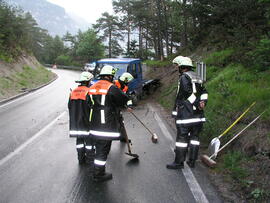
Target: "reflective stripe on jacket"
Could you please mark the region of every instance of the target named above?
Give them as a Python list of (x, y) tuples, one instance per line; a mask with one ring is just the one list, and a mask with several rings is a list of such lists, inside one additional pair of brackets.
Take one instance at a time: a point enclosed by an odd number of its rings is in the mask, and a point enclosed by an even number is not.
[(179, 78), (178, 89), (175, 104), (177, 114), (176, 117), (176, 124), (186, 126), (188, 126), (200, 123), (206, 121), (203, 111), (199, 109), (199, 105), (200, 101), (204, 101), (207, 102), (208, 96), (208, 94), (200, 79), (196, 73), (192, 71), (187, 71), (189, 72), (184, 72)]
[(89, 119), (90, 107), (88, 103), (90, 98), (88, 94), (89, 88), (85, 86), (79, 86), (71, 92), (68, 104), (69, 113), (69, 117), (70, 137), (74, 137), (87, 136), (89, 135)]
[(128, 96), (112, 83), (106, 80), (99, 80), (89, 88), (89, 93), (91, 101), (91, 107), (89, 121), (90, 119), (90, 134), (96, 138), (101, 139), (112, 140), (119, 139), (120, 135), (119, 130), (118, 113), (118, 109), (124, 107), (128, 99)]

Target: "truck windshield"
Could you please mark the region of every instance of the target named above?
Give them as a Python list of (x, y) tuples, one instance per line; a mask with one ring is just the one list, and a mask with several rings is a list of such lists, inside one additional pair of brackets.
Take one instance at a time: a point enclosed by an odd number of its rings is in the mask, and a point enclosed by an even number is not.
[(127, 68), (129, 64), (124, 64), (120, 63), (122, 64), (114, 63), (99, 63), (98, 62), (96, 75), (98, 75), (100, 71), (103, 66), (108, 65), (112, 66), (117, 70), (115, 75), (114, 79), (118, 79), (124, 72), (127, 72)]

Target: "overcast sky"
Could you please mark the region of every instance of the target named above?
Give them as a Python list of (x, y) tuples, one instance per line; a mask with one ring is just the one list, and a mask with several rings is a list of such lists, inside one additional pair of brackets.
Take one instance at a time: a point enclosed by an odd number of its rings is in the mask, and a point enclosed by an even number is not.
[(97, 19), (101, 17), (101, 14), (105, 12), (109, 12), (111, 14), (113, 13), (112, 4), (112, 0), (46, 0), (52, 3), (56, 4), (64, 8), (67, 12), (75, 14), (80, 17), (84, 19), (88, 22), (91, 23), (95, 23)]

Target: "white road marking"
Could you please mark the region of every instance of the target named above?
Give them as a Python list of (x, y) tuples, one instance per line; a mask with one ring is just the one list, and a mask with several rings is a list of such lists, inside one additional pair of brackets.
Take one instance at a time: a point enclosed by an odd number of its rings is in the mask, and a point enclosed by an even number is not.
[(62, 117), (66, 114), (66, 111), (64, 111), (56, 118), (42, 129), (39, 131), (33, 136), (17, 148), (12, 152), (2, 159), (0, 161), (0, 166), (2, 166), (4, 164), (19, 153), (31, 143), (41, 135), (45, 132), (51, 127)]
[[(185, 164), (185, 168), (183, 169), (182, 170), (184, 176), (187, 182), (196, 202), (203, 203), (209, 203), (209, 202), (202, 190), (196, 179), (191, 170), (189, 166)], [(172, 143), (176, 143), (175, 142), (173, 139), (173, 137), (160, 117), (155, 113), (154, 117), (159, 124), (159, 126), (162, 132), (168, 140), (169, 139)], [(156, 112), (152, 106), (148, 104), (148, 106), (152, 112)], [(171, 145), (170, 147), (174, 152), (174, 145)]]

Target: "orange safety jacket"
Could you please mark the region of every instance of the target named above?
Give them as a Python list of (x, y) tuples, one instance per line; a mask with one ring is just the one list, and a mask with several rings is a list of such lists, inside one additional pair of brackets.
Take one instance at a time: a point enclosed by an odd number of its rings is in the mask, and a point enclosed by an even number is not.
[(99, 80), (89, 88), (89, 92), (91, 103), (90, 116), (89, 121), (90, 119), (90, 135), (94, 136), (97, 139), (101, 139), (112, 140), (119, 139), (120, 135), (119, 131), (119, 127), (118, 116), (119, 108), (123, 108), (128, 100), (128, 96), (112, 83), (106, 80)]
[[(122, 83), (118, 80), (116, 80), (115, 79), (114, 84), (125, 93), (127, 93), (128, 89), (128, 86), (123, 84), (120, 84)], [(131, 98), (127, 103), (127, 106), (130, 107), (133, 105)]]
[(90, 111), (89, 100), (90, 98), (88, 94), (89, 88), (85, 86), (79, 86), (71, 92), (68, 104), (69, 113), (69, 117), (70, 137), (75, 137), (88, 136), (89, 134), (89, 115)]
[(115, 80), (114, 83), (115, 85), (125, 93), (127, 93), (128, 89), (128, 86), (126, 85), (121, 85), (121, 84), (119, 80)]

